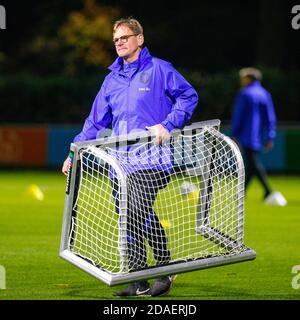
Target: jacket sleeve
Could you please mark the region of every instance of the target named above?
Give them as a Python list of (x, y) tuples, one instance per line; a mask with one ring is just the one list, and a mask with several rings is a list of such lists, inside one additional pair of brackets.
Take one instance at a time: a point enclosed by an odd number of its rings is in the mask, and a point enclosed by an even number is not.
[(173, 106), (170, 112), (167, 116), (165, 120), (161, 123), (169, 132), (176, 128), (182, 128), (191, 117), (196, 106), (198, 101), (198, 97), (197, 93), (194, 88), (190, 85), (182, 75), (171, 66), (165, 78), (165, 93), (169, 96), (173, 103)]
[(74, 142), (89, 140), (96, 139), (98, 134), (105, 129), (111, 124), (112, 119), (112, 115), (110, 106), (105, 95), (105, 82), (104, 82), (93, 103), (91, 111), (89, 115), (86, 119), (81, 132), (74, 138)]
[(273, 101), (271, 96), (272, 95), (268, 93), (267, 98), (266, 107), (265, 124), (267, 136), (267, 140), (274, 140), (274, 139), (276, 136), (276, 117), (274, 109)]
[(242, 93), (239, 93), (235, 98), (233, 109), (232, 119), (231, 123), (232, 129), (231, 128), (232, 133), (231, 135), (236, 138), (239, 137), (244, 124), (243, 117), (247, 116), (246, 115), (246, 112), (247, 96)]

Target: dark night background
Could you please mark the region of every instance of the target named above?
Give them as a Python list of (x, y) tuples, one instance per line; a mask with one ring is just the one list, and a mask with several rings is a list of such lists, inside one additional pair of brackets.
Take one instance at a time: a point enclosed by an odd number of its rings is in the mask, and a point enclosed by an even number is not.
[[(273, 95), (279, 122), (296, 124), (300, 122), (300, 30), (294, 30), (291, 25), (292, 16), (291, 9), (296, 3), (282, 0), (210, 1), (183, 1), (179, 3), (170, 1), (110, 1), (90, 0), (94, 6), (116, 8), (115, 18), (132, 16), (138, 19), (144, 27), (146, 44), (153, 55), (169, 61), (194, 85), (200, 96), (199, 106), (193, 120), (215, 118), (219, 118), (225, 122), (230, 120), (232, 104), (238, 85), (237, 70), (242, 67), (251, 66), (261, 67), (264, 75), (263, 84)], [(108, 62), (96, 65), (84, 62), (79, 55), (69, 67), (75, 45), (62, 45), (58, 30), (67, 20), (71, 12), (83, 10), (85, 1), (81, 0), (65, 1), (52, 0), (40, 1), (14, 1), (0, 1), (1, 5), (5, 6), (7, 17), (6, 30), (0, 30), (0, 89), (1, 123), (81, 123), (89, 111), (92, 102), (106, 73)], [(108, 61), (112, 62), (115, 57), (113, 46), (109, 45), (105, 47), (109, 55)], [(82, 57), (86, 54), (81, 50)]]

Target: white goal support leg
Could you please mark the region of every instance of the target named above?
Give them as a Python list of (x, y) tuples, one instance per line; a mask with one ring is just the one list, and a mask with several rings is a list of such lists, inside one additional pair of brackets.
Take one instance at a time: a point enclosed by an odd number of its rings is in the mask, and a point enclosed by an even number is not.
[(108, 284), (112, 285), (240, 262), (255, 259), (256, 252), (244, 245), (244, 170), (243, 163), (239, 150), (233, 141), (219, 132), (220, 120), (212, 120), (194, 124), (173, 132), (170, 141), (162, 146), (155, 145), (153, 137), (146, 133), (130, 135), (126, 137), (113, 137), (71, 144), (71, 152), (73, 156), (67, 180), (66, 196), (60, 250), (60, 256), (76, 266)]

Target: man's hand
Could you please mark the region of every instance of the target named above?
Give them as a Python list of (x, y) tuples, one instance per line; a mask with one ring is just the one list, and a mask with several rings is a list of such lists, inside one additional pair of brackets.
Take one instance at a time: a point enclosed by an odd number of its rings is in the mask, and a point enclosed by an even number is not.
[(62, 173), (67, 176), (68, 174), (68, 169), (70, 160), (69, 155), (64, 162), (62, 168)]
[(146, 129), (150, 131), (150, 133), (156, 137), (155, 142), (155, 144), (161, 145), (166, 142), (166, 141), (170, 139), (170, 135), (169, 131), (160, 124), (158, 124), (150, 127), (146, 127)]
[(264, 146), (264, 150), (265, 152), (269, 152), (273, 147), (273, 142), (274, 141), (270, 140), (266, 142)]

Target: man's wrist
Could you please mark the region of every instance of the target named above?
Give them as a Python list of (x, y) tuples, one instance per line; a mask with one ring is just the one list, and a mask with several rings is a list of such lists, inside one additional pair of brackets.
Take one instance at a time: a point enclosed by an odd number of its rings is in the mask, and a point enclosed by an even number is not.
[(171, 122), (167, 121), (163, 121), (161, 124), (163, 127), (169, 131), (169, 133), (175, 128)]

